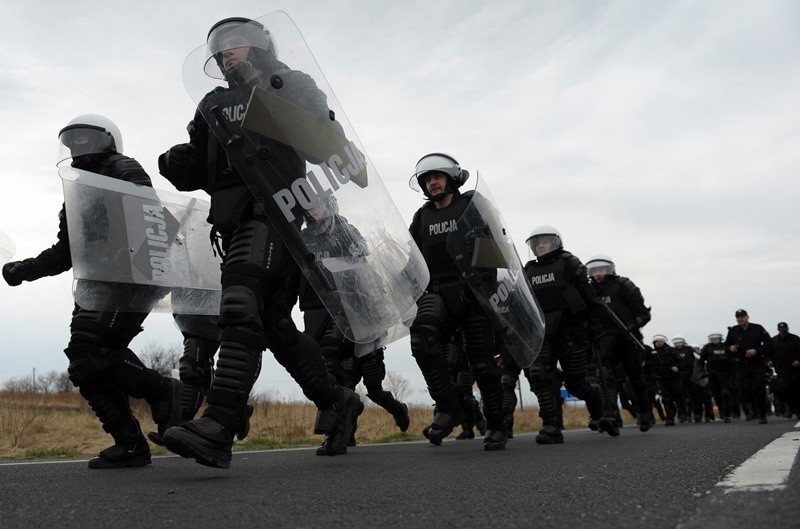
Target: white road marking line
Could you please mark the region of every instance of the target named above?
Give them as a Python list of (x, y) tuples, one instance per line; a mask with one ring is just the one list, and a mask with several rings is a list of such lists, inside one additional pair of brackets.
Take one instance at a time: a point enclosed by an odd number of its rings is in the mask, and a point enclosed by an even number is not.
[(785, 434), (772, 442), (747, 460), (716, 486), (726, 487), (725, 493), (735, 492), (780, 490), (786, 488), (786, 483), (796, 457), (800, 448), (800, 432), (793, 431)]

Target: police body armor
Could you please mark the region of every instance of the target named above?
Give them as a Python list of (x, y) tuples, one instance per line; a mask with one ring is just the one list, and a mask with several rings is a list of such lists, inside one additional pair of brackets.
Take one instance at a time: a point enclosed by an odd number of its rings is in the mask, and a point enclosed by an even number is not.
[(562, 313), (567, 312), (575, 314), (587, 309), (587, 305), (572, 282), (567, 279), (566, 267), (568, 258), (572, 256), (569, 252), (561, 251), (555, 259), (530, 262), (525, 268), (532, 289), (540, 306), (545, 314), (546, 332), (549, 336), (557, 331)]

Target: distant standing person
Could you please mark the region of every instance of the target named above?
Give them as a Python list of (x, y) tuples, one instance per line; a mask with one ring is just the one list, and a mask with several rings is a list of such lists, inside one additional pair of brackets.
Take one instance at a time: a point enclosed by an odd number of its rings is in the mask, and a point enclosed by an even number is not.
[(740, 389), (742, 398), (749, 403), (753, 416), (757, 416), (760, 424), (767, 424), (767, 406), (765, 389), (766, 383), (766, 362), (772, 361), (773, 340), (761, 324), (749, 323), (749, 316), (746, 310), (740, 309), (735, 312), (737, 325), (729, 328), (727, 336), (724, 343), (728, 350), (738, 359), (737, 382)]
[(800, 420), (800, 337), (789, 332), (788, 323), (782, 322), (777, 325), (778, 334), (773, 337), (773, 356), (772, 363), (777, 375), (777, 385), (786, 406), (783, 416), (790, 418), (794, 413)]

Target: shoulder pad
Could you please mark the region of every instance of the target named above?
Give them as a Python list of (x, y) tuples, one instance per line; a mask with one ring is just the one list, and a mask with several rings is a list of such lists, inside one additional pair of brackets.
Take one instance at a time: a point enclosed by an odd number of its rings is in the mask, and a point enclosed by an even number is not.
[(111, 176), (118, 179), (128, 181), (135, 184), (153, 187), (150, 178), (140, 164), (135, 159), (122, 155), (118, 154), (110, 157), (104, 162), (111, 168)]

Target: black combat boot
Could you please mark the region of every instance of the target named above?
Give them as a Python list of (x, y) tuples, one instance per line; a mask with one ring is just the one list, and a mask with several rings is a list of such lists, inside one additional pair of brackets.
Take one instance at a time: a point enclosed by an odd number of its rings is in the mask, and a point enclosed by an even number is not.
[(483, 445), (485, 451), (496, 451), (505, 449), (507, 442), (507, 435), (504, 429), (488, 429), (484, 438)]
[(408, 412), (408, 408), (407, 404), (403, 403), (399, 403), (401, 408), (396, 414), (393, 414), (394, 419), (397, 426), (401, 432), (406, 432), (410, 425), (410, 417)]
[(137, 420), (131, 416), (123, 425), (110, 433), (115, 441), (114, 445), (103, 450), (94, 458), (88, 461), (89, 469), (109, 469), (145, 466), (151, 464), (151, 455), (149, 446), (142, 433)]
[(536, 436), (535, 441), (538, 444), (564, 444), (564, 438), (560, 429), (554, 425), (545, 425)]
[(162, 437), (165, 446), (171, 451), (185, 458), (194, 459), (198, 463), (206, 466), (225, 469), (229, 468), (232, 457), (232, 446), (234, 438), (234, 434), (230, 429), (211, 417), (204, 416), (199, 418), (168, 429)]
[(640, 432), (647, 432), (651, 428), (653, 423), (652, 416), (650, 413), (645, 412), (643, 413), (637, 413), (637, 420)]
[(454, 428), (463, 422), (464, 418), (463, 412), (460, 408), (456, 408), (456, 412), (448, 413), (437, 411), (431, 424), (423, 429), (423, 435), (433, 444), (437, 446), (441, 445), (444, 438), (451, 434)]
[(357, 394), (348, 388), (340, 387), (341, 395), (331, 410), (319, 410), (315, 430), (318, 434), (327, 429), (323, 443), (317, 450), (317, 455), (335, 456), (347, 453), (347, 448), (353, 433), (359, 415), (363, 412), (364, 406)]

